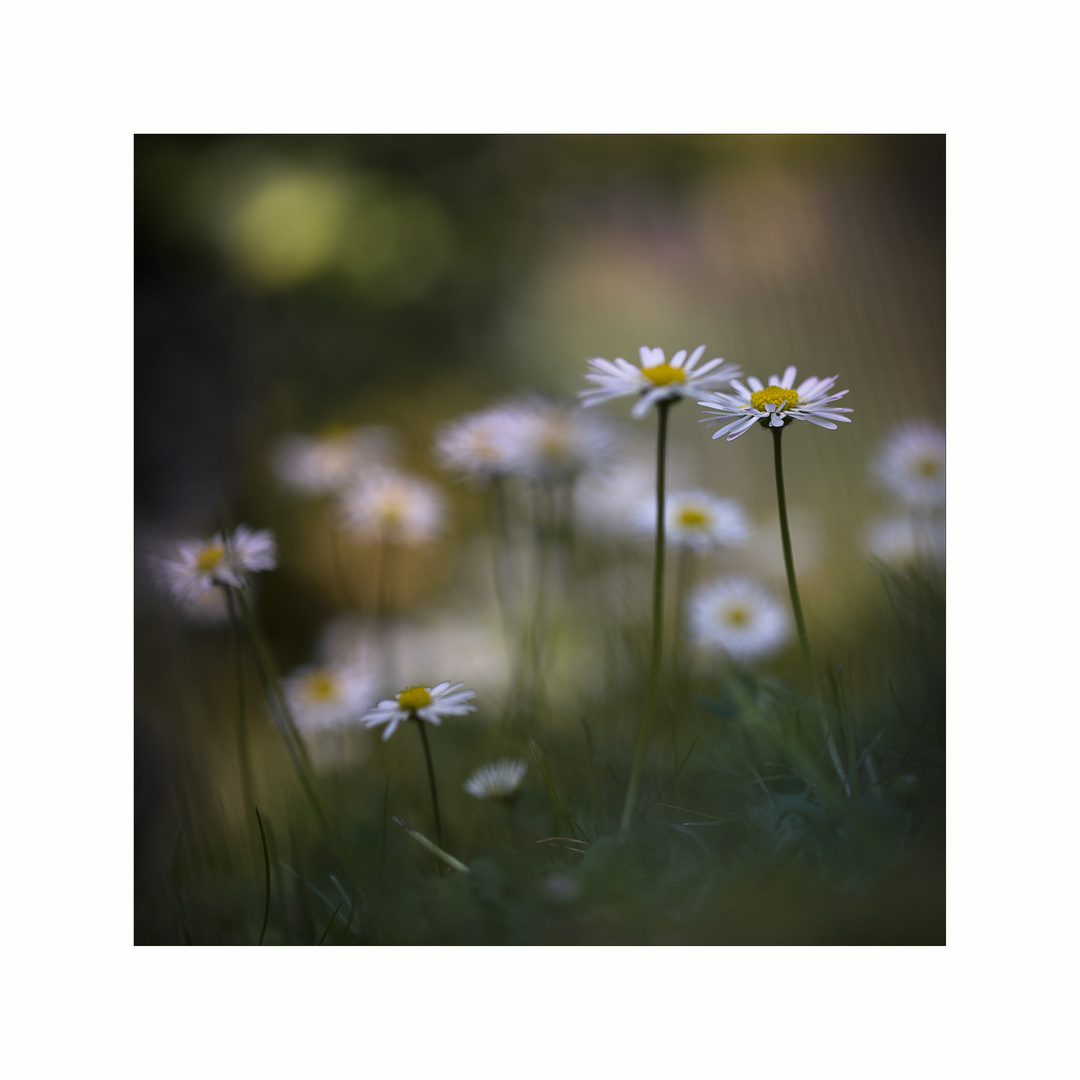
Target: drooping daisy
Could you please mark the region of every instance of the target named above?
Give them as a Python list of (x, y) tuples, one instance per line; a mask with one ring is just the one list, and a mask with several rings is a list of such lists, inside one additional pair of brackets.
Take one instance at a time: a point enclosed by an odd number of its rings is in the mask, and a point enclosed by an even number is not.
[(781, 649), (791, 635), (790, 621), (785, 607), (755, 582), (745, 578), (731, 577), (717, 580), (696, 590), (691, 596), (688, 613), (692, 638), (701, 645), (720, 650), (734, 660), (745, 663), (766, 658)]
[(395, 439), (391, 430), (380, 425), (328, 431), (322, 435), (310, 436), (289, 433), (279, 439), (272, 458), (272, 466), (277, 477), (298, 492), (309, 495), (328, 494), (344, 490), (365, 474), (391, 468), (395, 454)]
[(873, 475), (884, 489), (912, 509), (938, 509), (945, 505), (946, 486), (945, 433), (943, 429), (924, 421), (906, 423), (894, 430), (870, 466)]
[[(751, 535), (749, 521), (740, 504), (730, 499), (724, 499), (703, 490), (676, 491), (668, 495), (665, 505), (666, 539), (668, 543), (691, 548), (700, 553), (713, 548), (731, 547), (745, 544)], [(639, 502), (634, 515), (634, 523), (640, 535), (651, 535), (655, 528), (656, 516), (655, 498), (647, 498)]]
[(249, 573), (273, 569), (276, 565), (276, 546), (272, 533), (267, 530), (253, 530), (241, 524), (230, 539), (219, 533), (208, 539), (188, 539), (177, 542), (172, 553), (157, 560), (156, 569), (160, 580), (180, 603), (191, 604), (218, 586), (244, 587)]
[(470, 702), (475, 695), (475, 690), (461, 690), (462, 683), (443, 682), (433, 687), (416, 686), (405, 689), (394, 698), (381, 701), (361, 718), (367, 728), (387, 725), (382, 737), (385, 741), (392, 736), (401, 722), (412, 719), (439, 725), (444, 717), (465, 715), (476, 710)]
[(731, 381), (741, 371), (737, 365), (725, 363), (722, 358), (711, 359), (700, 367), (695, 367), (706, 349), (702, 344), (688, 356), (686, 350), (679, 350), (668, 363), (662, 349), (642, 346), (639, 351), (642, 367), (636, 367), (621, 357), (612, 361), (602, 358), (592, 358), (588, 362), (592, 370), (584, 377), (597, 385), (578, 393), (585, 408), (622, 396), (640, 395), (631, 413), (634, 418), (642, 418), (653, 405), (665, 401), (674, 401), (682, 397), (695, 397)]
[(509, 404), (470, 414), (441, 428), (436, 437), (434, 454), (443, 468), (477, 484), (512, 473), (516, 468), (517, 444), (520, 428), (520, 409), (515, 405)]
[(495, 801), (511, 799), (517, 792), (527, 771), (527, 764), (524, 760), (504, 759), (475, 769), (463, 786), (465, 791), (478, 799)]
[(866, 526), (863, 539), (864, 549), (870, 557), (894, 567), (924, 563), (930, 565), (943, 565), (945, 560), (945, 522), (941, 516), (923, 519), (902, 516), (870, 521)]
[(441, 529), (445, 514), (445, 500), (438, 488), (426, 481), (399, 473), (391, 473), (373, 477), (354, 486), (342, 496), (341, 504), (345, 525), (364, 538), (406, 545), (418, 544), (433, 538)]
[(319, 665), (300, 668), (282, 682), (292, 714), (301, 733), (307, 735), (354, 726), (361, 726), (363, 713), (377, 696), (375, 679), (354, 665), (338, 664)]
[(700, 422), (724, 424), (712, 436), (713, 440), (726, 434), (728, 441), (734, 440), (757, 423), (774, 428), (782, 427), (794, 419), (805, 420), (828, 429), (836, 429), (838, 422), (851, 422), (844, 414), (854, 410), (830, 405), (847, 394), (848, 390), (830, 393), (838, 376), (821, 379), (812, 376), (795, 387), (797, 368), (789, 365), (781, 378), (773, 374), (764, 386), (756, 377), (747, 377), (748, 386), (735, 379), (730, 380), (736, 394), (713, 392), (697, 403), (713, 414)]
[(601, 466), (610, 460), (616, 439), (610, 428), (591, 417), (585, 417), (573, 406), (541, 400), (532, 400), (521, 404), (517, 411), (513, 464), (515, 472), (529, 479), (558, 482), (571, 480), (590, 468)]

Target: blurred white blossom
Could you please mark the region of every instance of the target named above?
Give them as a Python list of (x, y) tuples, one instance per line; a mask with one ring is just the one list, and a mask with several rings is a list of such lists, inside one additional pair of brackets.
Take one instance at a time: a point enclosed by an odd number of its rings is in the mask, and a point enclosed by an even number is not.
[(791, 635), (791, 621), (787, 607), (751, 579), (728, 576), (692, 591), (688, 606), (688, 617), (692, 639), (699, 645), (720, 651), (737, 661), (746, 663), (766, 658), (782, 648)]

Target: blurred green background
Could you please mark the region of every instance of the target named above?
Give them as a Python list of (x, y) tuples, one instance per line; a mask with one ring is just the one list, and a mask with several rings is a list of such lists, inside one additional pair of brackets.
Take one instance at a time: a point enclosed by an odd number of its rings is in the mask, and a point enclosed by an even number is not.
[[(881, 587), (861, 555), (861, 528), (886, 506), (867, 475), (867, 461), (892, 426), (918, 417), (944, 424), (945, 141), (943, 136), (471, 136), (139, 137), (135, 141), (135, 513), (138, 550), (170, 537), (211, 533), (219, 515), (276, 530), (282, 567), (257, 583), (264, 620), (283, 669), (307, 661), (324, 620), (347, 608), (320, 540), (320, 509), (303, 516), (269, 473), (270, 448), (282, 433), (361, 423), (391, 424), (402, 435), (403, 464), (445, 484), (431, 458), (431, 439), (440, 422), (527, 390), (570, 399), (582, 388), (587, 356), (636, 358), (641, 344), (707, 349), (762, 377), (795, 363), (803, 376), (839, 374), (854, 421), (833, 433), (803, 425), (786, 440), (789, 502), (808, 621), (821, 655), (853, 659), (868, 687), (886, 683), (885, 660), (872, 648), (859, 655), (861, 626), (875, 626), (883, 608)], [(231, 742), (218, 730), (212, 693), (190, 673), (216, 673), (228, 708), (228, 654), (216, 638), (198, 638), (168, 622), (140, 564), (136, 569), (136, 853), (144, 938), (158, 940), (166, 917), (150, 898), (169, 865), (178, 820), (212, 819), (232, 782)], [(680, 478), (741, 499), (766, 536), (776, 527), (771, 449), (755, 431), (731, 444), (710, 441), (693, 405), (672, 411), (672, 467)], [(484, 526), (475, 498), (459, 486), (451, 491), (453, 525), (446, 543), (414, 555), (396, 607), (405, 614), (438, 605), (460, 592), (468, 538)], [(746, 567), (784, 587), (779, 540), (745, 556)], [(193, 807), (179, 776), (201, 775), (211, 809)], [(628, 400), (598, 410), (630, 427)], [(636, 425), (648, 455), (653, 425)], [(793, 649), (783, 674), (800, 678)], [(187, 720), (165, 719), (175, 706)]]

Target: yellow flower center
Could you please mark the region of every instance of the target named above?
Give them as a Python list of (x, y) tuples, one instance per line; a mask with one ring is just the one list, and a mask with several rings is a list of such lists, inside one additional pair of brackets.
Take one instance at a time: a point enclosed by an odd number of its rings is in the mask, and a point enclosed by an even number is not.
[(385, 526), (392, 527), (403, 525), (405, 518), (405, 507), (399, 497), (389, 497), (380, 508), (382, 522)]
[(643, 374), (655, 384), (659, 386), (667, 385), (674, 382), (685, 382), (685, 373), (682, 368), (677, 368), (665, 362), (654, 366), (643, 368)]
[(434, 700), (427, 688), (421, 686), (417, 686), (406, 689), (397, 695), (397, 699), (400, 709), (413, 711), (432, 704)]
[(225, 556), (225, 549), (221, 545), (213, 544), (204, 548), (197, 558), (196, 563), (196, 569), (201, 573), (209, 573), (215, 569)]
[(770, 404), (775, 406), (779, 412), (787, 408), (796, 406), (800, 403), (798, 393), (793, 389), (787, 389), (779, 386), (771, 385), (762, 390), (753, 392), (751, 396), (751, 406), (755, 409), (760, 411)]
[(750, 618), (750, 612), (744, 607), (740, 605), (735, 605), (727, 609), (724, 614), (725, 619), (728, 624), (734, 626), (741, 626), (746, 624)]
[(685, 526), (700, 526), (706, 524), (708, 520), (708, 515), (701, 510), (692, 508), (687, 508), (682, 510), (679, 516), (679, 522)]
[(327, 671), (316, 671), (308, 674), (304, 681), (304, 690), (306, 698), (310, 701), (320, 703), (335, 700), (338, 696), (336, 682)]

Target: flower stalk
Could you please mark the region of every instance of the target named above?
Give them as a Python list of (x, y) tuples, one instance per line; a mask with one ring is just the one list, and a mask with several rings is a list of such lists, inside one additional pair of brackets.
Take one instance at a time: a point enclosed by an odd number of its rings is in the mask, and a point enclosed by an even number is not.
[(641, 777), (649, 731), (655, 710), (663, 646), (663, 614), (665, 539), (665, 481), (668, 414), (673, 400), (657, 402), (658, 429), (657, 442), (657, 503), (652, 612), (653, 632), (649, 679), (645, 705), (618, 834), (624, 837), (630, 834)]
[(782, 442), (783, 426), (770, 427), (773, 437), (775, 474), (782, 544), (788, 587), (804, 661), (811, 680), (814, 695), (818, 702), (822, 728), (831, 760), (843, 782), (845, 775), (833, 734), (827, 720), (820, 679), (811, 648), (801, 605), (795, 572), (787, 511), (782, 458)]
[(414, 715), (412, 718), (418, 728), (422, 742), (433, 809), (436, 839), (436, 844), (441, 847), (443, 842), (442, 837), (441, 820), (438, 800), (436, 783), (430, 746), (425, 724), (420, 718)]

